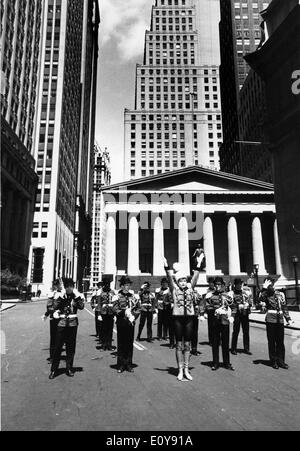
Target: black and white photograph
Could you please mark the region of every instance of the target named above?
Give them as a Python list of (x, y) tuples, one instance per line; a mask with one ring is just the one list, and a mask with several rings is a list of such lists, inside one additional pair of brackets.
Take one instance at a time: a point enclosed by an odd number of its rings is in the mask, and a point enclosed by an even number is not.
[(0, 304), (1, 432), (98, 432), (97, 445), (106, 449), (179, 448), (199, 449), (203, 442), (202, 432), (300, 431), (300, 0), (0, 0), (1, 196), (1, 299)]

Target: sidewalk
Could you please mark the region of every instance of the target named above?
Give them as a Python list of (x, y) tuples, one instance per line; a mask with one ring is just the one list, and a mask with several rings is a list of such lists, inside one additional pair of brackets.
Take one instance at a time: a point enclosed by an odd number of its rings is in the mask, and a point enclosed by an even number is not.
[(3, 299), (2, 302), (6, 304), (12, 304), (27, 303), (41, 301), (47, 301), (48, 298), (46, 297), (42, 297), (38, 298), (36, 297), (32, 297), (31, 300), (26, 300), (26, 301), (19, 299)]
[[(300, 330), (300, 312), (291, 311), (290, 313), (289, 311), (291, 319), (295, 322), (289, 326), (285, 325), (285, 328), (293, 330)], [(255, 310), (251, 314), (249, 318), (250, 318), (250, 323), (256, 323), (265, 324), (265, 319), (266, 313), (262, 314)]]

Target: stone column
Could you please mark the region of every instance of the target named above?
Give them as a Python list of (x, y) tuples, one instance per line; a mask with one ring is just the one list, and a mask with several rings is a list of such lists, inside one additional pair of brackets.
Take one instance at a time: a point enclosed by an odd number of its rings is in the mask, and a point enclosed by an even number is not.
[(241, 270), (240, 265), (239, 244), (238, 235), (237, 222), (235, 217), (230, 217), (228, 223), (228, 245), (229, 267), (229, 275), (236, 275), (240, 274)]
[(206, 217), (204, 221), (203, 229), (204, 241), (204, 250), (206, 258), (206, 271), (208, 275), (210, 274), (214, 274), (216, 270), (215, 263), (214, 237), (213, 232), (213, 225), (211, 217)]
[(111, 274), (116, 275), (116, 226), (115, 217), (112, 215), (108, 215), (106, 226), (106, 236), (105, 259), (105, 274)]
[(164, 274), (164, 263), (163, 259), (164, 255), (164, 233), (163, 222), (161, 218), (157, 217), (154, 222), (154, 227), (153, 250), (153, 276), (160, 276)]
[(178, 247), (179, 263), (182, 269), (187, 275), (190, 274), (190, 269), (189, 246), (189, 242), (188, 223), (186, 217), (182, 217), (179, 222), (178, 239)]
[(274, 242), (275, 252), (276, 270), (276, 274), (279, 275), (283, 276), (283, 272), (281, 258), (279, 243), (278, 229), (277, 225), (277, 221), (275, 218), (274, 225)]
[(140, 275), (139, 262), (139, 225), (136, 216), (130, 216), (129, 219), (128, 243), (128, 266), (127, 264), (128, 271), (128, 275), (135, 276)]
[(252, 236), (253, 258), (253, 264), (258, 264), (259, 268), (258, 273), (261, 274), (266, 274), (265, 262), (264, 253), (262, 233), (261, 222), (259, 217), (254, 217), (253, 221), (252, 222)]

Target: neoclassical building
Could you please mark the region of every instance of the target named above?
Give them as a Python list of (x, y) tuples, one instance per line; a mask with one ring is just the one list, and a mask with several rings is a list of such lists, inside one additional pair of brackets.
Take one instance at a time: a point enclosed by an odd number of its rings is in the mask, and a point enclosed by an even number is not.
[(271, 184), (195, 166), (158, 175), (104, 187), (101, 193), (101, 207), (100, 250), (102, 273), (113, 274), (115, 278), (125, 273), (138, 282), (151, 278), (157, 283), (160, 276), (164, 275), (163, 256), (167, 258), (171, 266), (177, 261), (189, 274), (193, 254), (198, 244), (204, 247), (207, 259), (207, 276), (220, 275), (233, 277), (252, 273), (254, 264), (259, 264), (259, 274), (281, 275), (281, 269), (273, 189)]

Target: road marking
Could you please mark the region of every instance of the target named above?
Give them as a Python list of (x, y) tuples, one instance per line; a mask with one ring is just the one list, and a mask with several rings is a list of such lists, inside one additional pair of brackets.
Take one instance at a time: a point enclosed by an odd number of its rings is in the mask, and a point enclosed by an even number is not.
[[(140, 351), (143, 351), (148, 349), (146, 348), (142, 345), (140, 343), (134, 342), (134, 347)], [(83, 309), (92, 316), (94, 317), (94, 313), (90, 312), (87, 308)], [(116, 335), (117, 333), (117, 331), (114, 327), (113, 331)]]

